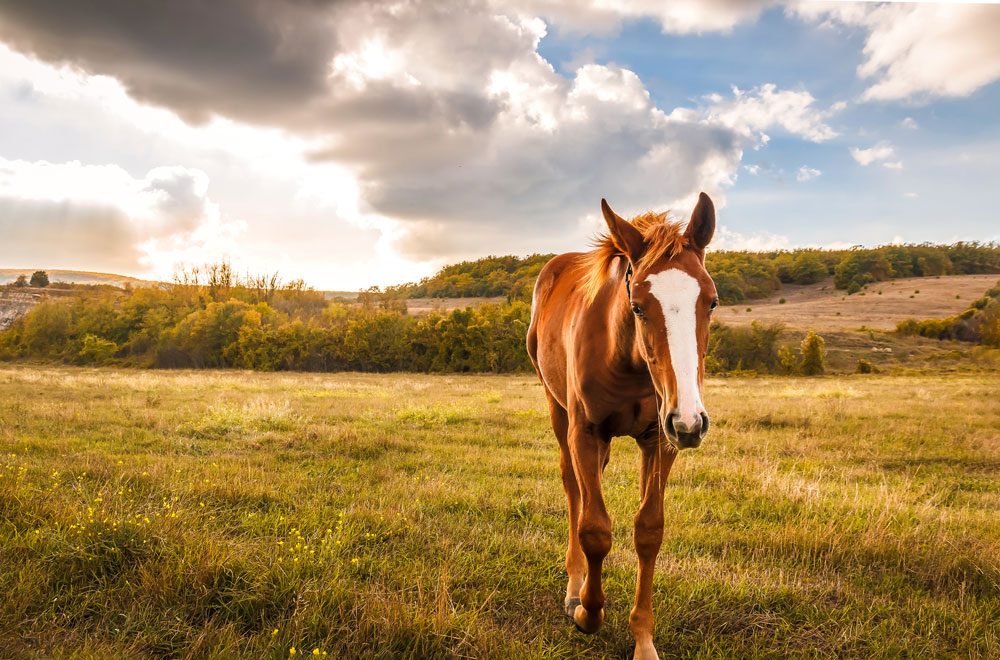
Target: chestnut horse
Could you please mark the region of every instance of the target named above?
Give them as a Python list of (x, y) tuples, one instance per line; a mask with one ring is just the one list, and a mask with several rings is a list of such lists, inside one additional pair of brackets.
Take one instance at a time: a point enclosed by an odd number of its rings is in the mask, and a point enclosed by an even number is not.
[(535, 285), (527, 348), (546, 393), (552, 427), (560, 446), (560, 467), (569, 507), (569, 539), (566, 560), (568, 579), (564, 608), (583, 632), (596, 633), (604, 620), (601, 566), (612, 545), (611, 521), (602, 496), (602, 475), (610, 455), (610, 442), (613, 436), (633, 436), (641, 449), (639, 510), (634, 519), (634, 540), (638, 561), (638, 579), (630, 623), (636, 642), (635, 659), (658, 658), (653, 642), (652, 586), (655, 561), (662, 541), (664, 484), (678, 450), (698, 446), (708, 430), (709, 419), (701, 399), (711, 312), (718, 303), (715, 286), (704, 266), (704, 251), (715, 231), (715, 208), (709, 197), (702, 192), (685, 231), (664, 214), (644, 214), (629, 222), (616, 215), (602, 199), (602, 211), (610, 232), (598, 238), (593, 252), (556, 255), (541, 271)]

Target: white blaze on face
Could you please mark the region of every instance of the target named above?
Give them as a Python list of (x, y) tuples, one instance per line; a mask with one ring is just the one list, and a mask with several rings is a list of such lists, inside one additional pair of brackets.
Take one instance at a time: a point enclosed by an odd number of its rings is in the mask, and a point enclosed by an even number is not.
[(696, 327), (696, 304), (701, 288), (697, 280), (686, 272), (678, 269), (668, 269), (646, 277), (650, 285), (650, 292), (659, 302), (665, 321), (670, 359), (674, 372), (677, 390), (677, 412), (681, 422), (691, 428), (704, 410), (698, 383), (698, 353)]

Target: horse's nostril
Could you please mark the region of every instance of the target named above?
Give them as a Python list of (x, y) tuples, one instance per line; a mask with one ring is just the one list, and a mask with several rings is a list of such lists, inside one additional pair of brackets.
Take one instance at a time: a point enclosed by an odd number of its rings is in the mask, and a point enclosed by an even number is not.
[(677, 436), (677, 429), (675, 426), (675, 421), (677, 417), (677, 413), (672, 412), (667, 415), (664, 426), (666, 432), (669, 437), (676, 438)]
[(700, 437), (704, 438), (708, 431), (709, 427), (709, 416), (705, 413), (701, 413), (701, 427), (699, 433)]

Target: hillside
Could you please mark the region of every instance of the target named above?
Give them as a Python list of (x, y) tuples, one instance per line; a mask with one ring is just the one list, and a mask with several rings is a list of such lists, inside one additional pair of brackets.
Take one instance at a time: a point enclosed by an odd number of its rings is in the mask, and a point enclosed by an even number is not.
[(810, 328), (818, 330), (854, 330), (863, 326), (879, 330), (893, 330), (899, 321), (910, 319), (943, 318), (961, 313), (976, 299), (997, 282), (997, 274), (980, 274), (899, 279), (871, 284), (860, 292), (850, 295), (834, 288), (832, 278), (813, 285), (787, 285), (778, 292), (760, 300), (738, 304), (720, 306), (714, 314), (714, 318), (725, 323), (782, 322), (790, 328)]
[(14, 282), (22, 274), (29, 278), (37, 270), (45, 270), (51, 282), (61, 282), (81, 284), (102, 284), (123, 287), (126, 283), (135, 286), (150, 286), (158, 283), (152, 281), (121, 275), (108, 273), (55, 269), (34, 269), (0, 268), (0, 285)]
[[(803, 249), (770, 252), (710, 251), (706, 256), (706, 266), (715, 281), (721, 301), (725, 304), (734, 304), (771, 297), (794, 285), (812, 285), (829, 279), (828, 288), (856, 293), (872, 283), (901, 278), (983, 274), (1000, 274), (1000, 245), (992, 243), (958, 243), (948, 245), (891, 245), (868, 249), (830, 250)], [(473, 298), (506, 296), (510, 300), (529, 301), (537, 274), (552, 255), (537, 254), (522, 258), (511, 256), (493, 256), (446, 266), (437, 273), (418, 282), (389, 287), (381, 294), (387, 298)]]

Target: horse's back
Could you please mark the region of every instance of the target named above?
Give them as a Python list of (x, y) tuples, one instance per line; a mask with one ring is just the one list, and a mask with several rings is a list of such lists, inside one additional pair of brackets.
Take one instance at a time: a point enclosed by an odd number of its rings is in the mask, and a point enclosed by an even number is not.
[(566, 402), (566, 383), (567, 361), (565, 327), (569, 323), (582, 299), (582, 270), (579, 265), (580, 252), (560, 254), (554, 257), (540, 271), (534, 287), (531, 322), (527, 335), (527, 349), (541, 381), (551, 395), (564, 406)]

